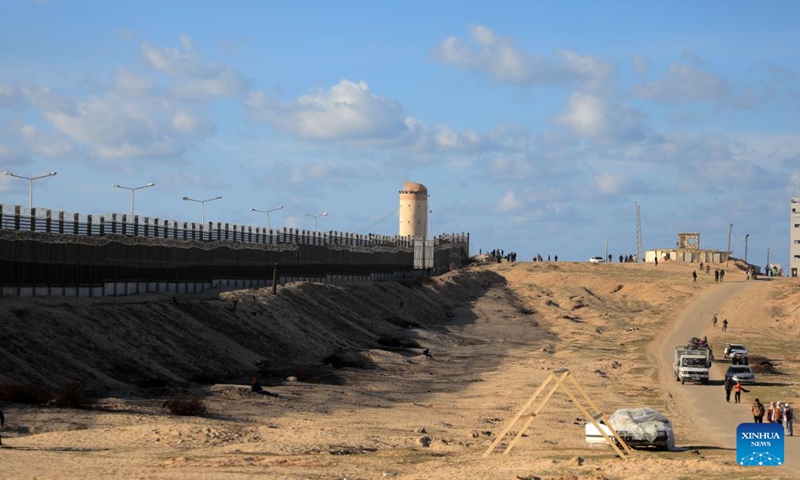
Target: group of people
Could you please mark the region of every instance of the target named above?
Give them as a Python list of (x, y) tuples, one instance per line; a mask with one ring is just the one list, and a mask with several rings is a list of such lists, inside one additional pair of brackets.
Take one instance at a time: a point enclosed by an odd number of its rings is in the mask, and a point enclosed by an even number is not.
[(746, 278), (746, 280), (752, 280), (750, 279), (756, 280), (757, 278), (757, 274), (754, 266), (749, 266), (745, 272)]
[[(510, 252), (506, 254), (502, 249), (494, 249), (486, 253), (485, 261), (492, 263), (501, 263), (504, 259), (508, 262), (515, 262), (517, 258), (517, 252)], [(479, 255), (482, 255), (482, 250), (479, 250)]]
[(733, 390), (734, 394), (734, 403), (740, 403), (741, 399), (741, 392), (749, 393), (749, 390), (745, 389), (743, 385), (738, 381), (734, 381), (732, 377), (728, 376), (725, 381), (724, 385), (726, 396), (726, 401), (730, 403), (730, 395)]
[[(534, 256), (532, 261), (536, 262), (537, 261), (541, 262), (544, 261), (545, 261), (541, 254), (536, 254), (538, 255)], [(558, 262), (558, 257), (556, 254), (554, 257), (554, 261)], [(551, 257), (549, 254), (546, 261), (551, 261)]]
[[(717, 327), (718, 319), (717, 314), (714, 314), (712, 320), (712, 325), (715, 330)], [(727, 331), (728, 323), (729, 323), (727, 319), (724, 319), (722, 323), (722, 330), (723, 332)]]
[(757, 397), (751, 407), (751, 411), (755, 423), (763, 423), (765, 416), (769, 423), (778, 423), (784, 426), (788, 435), (793, 437), (793, 423), (798, 420), (793, 407), (787, 402), (770, 402), (769, 407), (765, 407)]
[(619, 262), (622, 263), (627, 263), (634, 262), (634, 264), (637, 260), (637, 257), (634, 253), (629, 255), (620, 255), (619, 258)]

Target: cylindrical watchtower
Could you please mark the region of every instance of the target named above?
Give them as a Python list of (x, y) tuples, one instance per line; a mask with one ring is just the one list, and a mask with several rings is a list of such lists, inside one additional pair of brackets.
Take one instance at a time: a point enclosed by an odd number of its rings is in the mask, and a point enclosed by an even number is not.
[(399, 191), (400, 204), (399, 215), (399, 236), (410, 236), (416, 238), (426, 238), (426, 234), (428, 221), (428, 190), (424, 185), (414, 182), (405, 182), (402, 190)]

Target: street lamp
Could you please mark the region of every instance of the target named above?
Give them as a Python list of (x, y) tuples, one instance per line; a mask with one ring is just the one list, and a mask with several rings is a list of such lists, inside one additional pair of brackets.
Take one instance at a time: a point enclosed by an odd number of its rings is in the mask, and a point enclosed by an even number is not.
[(746, 234), (745, 237), (745, 244), (744, 257), (744, 261), (746, 265), (747, 263), (747, 249), (749, 234)]
[(314, 231), (317, 232), (317, 218), (320, 217), (324, 217), (328, 215), (328, 212), (324, 212), (321, 214), (316, 215), (310, 214), (304, 214), (304, 216), (309, 216), (314, 218)]
[(29, 208), (32, 209), (33, 199), (33, 181), (39, 179), (57, 175), (57, 172), (50, 172), (50, 173), (34, 177), (27, 177), (15, 174), (6, 170), (3, 175), (24, 179), (30, 181), (29, 192)]
[(218, 200), (222, 198), (222, 196), (218, 196), (214, 198), (203, 200), (198, 200), (194, 199), (184, 196), (182, 199), (185, 201), (191, 201), (195, 202), (200, 203), (201, 209), (201, 224), (204, 224), (204, 204), (207, 202)]
[(111, 186), (122, 189), (131, 191), (131, 209), (130, 218), (133, 222), (134, 215), (135, 195), (135, 191), (140, 189), (147, 188), (155, 186), (155, 183), (152, 182), (145, 185), (137, 187), (125, 187), (115, 183)]
[(270, 213), (284, 208), (283, 204), (280, 206), (270, 210), (261, 210), (253, 208), (251, 208), (251, 211), (255, 212), (266, 213), (267, 217), (268, 229), (272, 230), (271, 229), (270, 217)]

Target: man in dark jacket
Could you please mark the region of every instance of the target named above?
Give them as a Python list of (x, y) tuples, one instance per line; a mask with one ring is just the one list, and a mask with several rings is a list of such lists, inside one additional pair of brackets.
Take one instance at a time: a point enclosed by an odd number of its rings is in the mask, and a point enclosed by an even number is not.
[(725, 392), (726, 396), (726, 401), (729, 402), (730, 400), (731, 391), (732, 391), (734, 384), (732, 377), (727, 377), (724, 383)]

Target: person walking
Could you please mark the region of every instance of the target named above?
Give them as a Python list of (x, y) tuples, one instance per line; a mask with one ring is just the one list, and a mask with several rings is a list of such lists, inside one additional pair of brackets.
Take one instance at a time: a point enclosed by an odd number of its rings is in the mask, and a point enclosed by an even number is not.
[(797, 419), (793, 408), (789, 403), (785, 403), (785, 408), (784, 415), (786, 428), (789, 436), (793, 436), (793, 424)]
[(727, 377), (724, 383), (724, 386), (726, 398), (726, 402), (730, 402), (730, 395), (733, 388), (734, 383), (731, 377)]
[(753, 415), (754, 423), (763, 423), (763, 418), (765, 414), (765, 408), (758, 398), (756, 398), (751, 408), (751, 411)]
[(772, 413), (771, 423), (776, 423), (783, 424), (783, 419), (782, 402), (776, 402), (774, 407)]
[(725, 332), (726, 330), (727, 332), (728, 320), (726, 319), (724, 319), (722, 323), (722, 327), (721, 331)]
[(695, 270), (694, 269), (692, 273), (693, 283), (696, 284), (697, 280), (697, 271)]
[(717, 314), (714, 314), (712, 321), (712, 325), (715, 330), (717, 327), (718, 317), (717, 319)]
[(741, 394), (742, 392), (749, 393), (749, 390), (745, 389), (741, 384), (741, 383), (737, 381), (735, 386), (734, 387), (734, 399), (735, 403), (740, 403), (741, 398)]
[(715, 269), (715, 283), (718, 282), (719, 282), (720, 277), (719, 270), (717, 269)]
[(719, 274), (719, 282), (722, 283), (724, 278), (725, 273), (724, 269), (720, 269)]
[(771, 423), (773, 422), (773, 412), (775, 408), (775, 406), (774, 402), (771, 402), (766, 410), (766, 417), (768, 422)]

